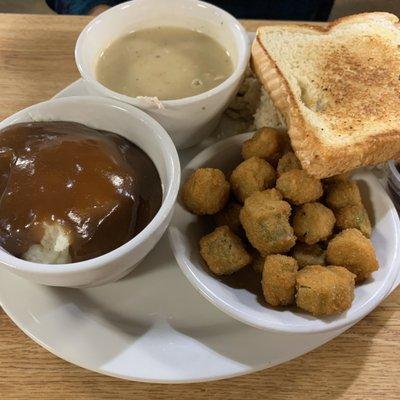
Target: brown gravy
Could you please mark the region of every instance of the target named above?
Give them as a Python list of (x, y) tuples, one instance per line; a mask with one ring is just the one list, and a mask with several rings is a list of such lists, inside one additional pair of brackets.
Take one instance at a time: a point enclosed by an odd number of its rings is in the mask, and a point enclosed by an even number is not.
[(59, 224), (68, 234), (70, 241), (69, 251), (72, 262), (86, 260), (106, 253), (120, 246), (136, 235), (150, 222), (161, 206), (162, 196), (162, 188), (159, 175), (151, 159), (139, 148), (124, 138), (114, 133), (96, 130), (77, 123), (57, 121), (24, 123), (12, 125), (0, 131), (0, 245), (12, 254), (20, 258), (31, 245), (40, 243), (44, 233), (44, 224)]

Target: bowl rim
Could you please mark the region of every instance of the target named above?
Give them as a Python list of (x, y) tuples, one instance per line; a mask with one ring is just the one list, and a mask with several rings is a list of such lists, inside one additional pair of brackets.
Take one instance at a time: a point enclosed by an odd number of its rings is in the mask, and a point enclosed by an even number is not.
[[(256, 328), (272, 332), (305, 334), (327, 332), (351, 326), (360, 320), (377, 307), (382, 300), (388, 295), (399, 273), (398, 268), (400, 264), (400, 223), (399, 216), (392, 201), (375, 176), (374, 177), (370, 171), (368, 175), (375, 182), (379, 190), (385, 194), (384, 198), (388, 208), (388, 213), (396, 228), (393, 233), (395, 246), (392, 259), (382, 284), (378, 291), (376, 292), (349, 317), (347, 313), (341, 318), (332, 321), (328, 321), (323, 325), (317, 326), (324, 317), (314, 320), (310, 320), (309, 324), (291, 324), (283, 322), (266, 321), (249, 313), (244, 312), (217, 295), (208, 286), (196, 273), (197, 266), (187, 259), (181, 250), (182, 246), (179, 237), (181, 233), (175, 222), (178, 210), (185, 210), (179, 202), (175, 207), (175, 212), (168, 230), (169, 241), (177, 263), (186, 277), (199, 293), (219, 309), (235, 319)], [(215, 154), (224, 150), (228, 145), (233, 145), (238, 141), (242, 142), (251, 137), (254, 131), (233, 136), (218, 142), (206, 148), (197, 154), (185, 167), (182, 171), (182, 177), (185, 179), (190, 171), (198, 167), (199, 162), (204, 162), (208, 153)]]
[(148, 225), (142, 231), (127, 242), (113, 250), (100, 256), (83, 261), (73, 263), (57, 264), (44, 264), (23, 260), (7, 252), (0, 247), (0, 263), (13, 270), (18, 270), (38, 275), (68, 275), (73, 273), (98, 269), (124, 256), (137, 246), (150, 238), (161, 224), (167, 219), (170, 212), (173, 208), (178, 194), (180, 182), (180, 163), (177, 151), (169, 135), (159, 123), (143, 111), (131, 105), (112, 99), (94, 96), (76, 96), (72, 97), (57, 98), (38, 103), (19, 111), (0, 122), (0, 130), (16, 122), (14, 121), (23, 116), (29, 116), (30, 112), (37, 111), (51, 103), (62, 104), (81, 103), (86, 107), (91, 105), (98, 105), (125, 112), (129, 114), (131, 118), (138, 119), (144, 122), (144, 125), (152, 127), (146, 133), (154, 136), (153, 145), (159, 146), (166, 168), (170, 172), (171, 176), (168, 182), (163, 183), (163, 200), (160, 208)]
[[(203, 8), (208, 8), (213, 10), (215, 14), (222, 16), (224, 20), (228, 22), (232, 32), (236, 30), (240, 37), (233, 36), (238, 52), (238, 62), (231, 75), (217, 86), (207, 91), (194, 96), (170, 100), (158, 100), (165, 108), (170, 107), (177, 107), (192, 104), (201, 101), (206, 100), (211, 97), (218, 94), (234, 84), (243, 74), (248, 64), (250, 56), (250, 41), (247, 32), (237, 19), (224, 10), (214, 5), (198, 0), (181, 0), (182, 3), (189, 3), (201, 6)], [(101, 84), (90, 71), (83, 60), (82, 51), (89, 31), (101, 23), (104, 18), (113, 18), (113, 15), (122, 10), (127, 11), (129, 8), (138, 6), (142, 4), (146, 4), (146, 0), (132, 0), (119, 4), (100, 14), (85, 26), (78, 37), (75, 48), (75, 62), (80, 74), (84, 80), (90, 84), (99, 92), (108, 97), (111, 97), (143, 108), (142, 96), (134, 97), (128, 96), (114, 91)], [(162, 0), (153, 0), (154, 3)]]

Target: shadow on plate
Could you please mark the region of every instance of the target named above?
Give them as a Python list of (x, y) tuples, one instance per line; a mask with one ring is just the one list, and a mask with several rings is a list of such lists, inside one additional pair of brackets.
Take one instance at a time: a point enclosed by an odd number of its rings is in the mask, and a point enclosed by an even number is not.
[(365, 208), (366, 209), (371, 222), (373, 228), (376, 222), (376, 218), (373, 205), (371, 200), (371, 196), (370, 189), (367, 183), (362, 180), (358, 179), (356, 179), (356, 181), (360, 190), (360, 192), (363, 204)]

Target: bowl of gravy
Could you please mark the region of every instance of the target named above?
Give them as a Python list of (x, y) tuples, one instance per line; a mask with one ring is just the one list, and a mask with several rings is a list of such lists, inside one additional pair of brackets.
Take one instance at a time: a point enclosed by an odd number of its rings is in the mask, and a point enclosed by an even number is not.
[(91, 93), (116, 99), (139, 107), (158, 121), (167, 130), (177, 148), (185, 148), (200, 142), (214, 130), (226, 106), (237, 91), (249, 60), (249, 40), (246, 32), (237, 20), (225, 11), (207, 3), (195, 0), (135, 0), (118, 5), (100, 15), (87, 25), (79, 36), (75, 51), (76, 64)]
[(19, 112), (0, 123), (0, 265), (21, 276), (42, 284), (73, 287), (94, 286), (117, 280), (131, 271), (160, 239), (170, 220), (179, 185), (180, 171), (178, 155), (170, 137), (159, 124), (143, 112), (129, 105), (100, 97), (75, 97), (53, 100), (35, 105)]

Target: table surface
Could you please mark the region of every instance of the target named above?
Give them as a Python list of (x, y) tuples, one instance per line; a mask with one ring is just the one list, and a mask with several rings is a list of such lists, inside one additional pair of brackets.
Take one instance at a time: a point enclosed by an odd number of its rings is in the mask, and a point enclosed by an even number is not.
[[(124, 381), (100, 375), (75, 366), (55, 357), (25, 336), (0, 309), (0, 399), (111, 399), (161, 399), (173, 398), (186, 399), (258, 399), (262, 398), (295, 400), (352, 399), (377, 399), (383, 397), (387, 400), (400, 398), (400, 290), (398, 289), (372, 313), (352, 328), (334, 340), (304, 356), (280, 366), (238, 378), (208, 383), (172, 385), (148, 384)], [(82, 28), (89, 21), (88, 17), (0, 14), (0, 120), (20, 109), (49, 98), (79, 77), (74, 61), (73, 53), (75, 41)], [(250, 32), (264, 21), (242, 21)]]

